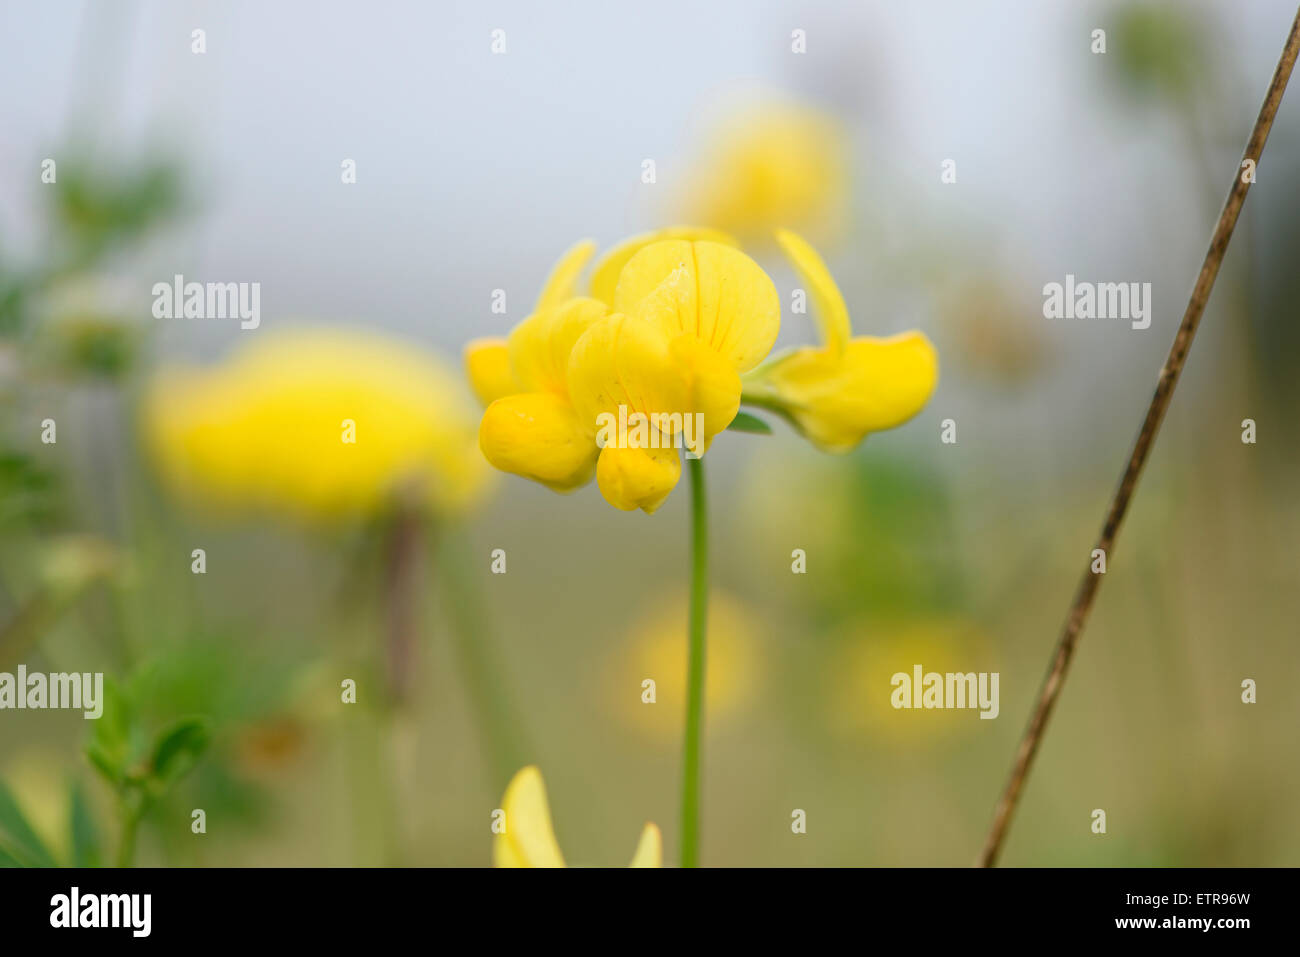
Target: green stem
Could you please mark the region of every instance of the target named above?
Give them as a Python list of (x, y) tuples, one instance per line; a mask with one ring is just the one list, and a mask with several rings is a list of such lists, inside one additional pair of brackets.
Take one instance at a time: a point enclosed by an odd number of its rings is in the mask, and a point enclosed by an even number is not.
[(117, 868), (127, 868), (133, 866), (137, 831), (141, 812), (127, 805), (124, 811), (117, 861)]
[(682, 784), (681, 827), (681, 867), (692, 868), (698, 865), (699, 847), (700, 770), (706, 665), (706, 633), (708, 590), (708, 536), (706, 490), (702, 460), (688, 456), (692, 501), (691, 524), (691, 581), (687, 697)]

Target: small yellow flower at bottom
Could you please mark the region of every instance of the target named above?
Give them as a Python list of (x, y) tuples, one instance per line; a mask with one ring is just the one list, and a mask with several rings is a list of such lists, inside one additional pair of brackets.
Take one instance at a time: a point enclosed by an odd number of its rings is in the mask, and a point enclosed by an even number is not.
[[(535, 766), (528, 766), (519, 771), (507, 786), (501, 809), (504, 813), (504, 829), (494, 837), (493, 859), (495, 867), (566, 867), (565, 862), (555, 837), (544, 783), (540, 770)], [(646, 823), (629, 867), (662, 867), (662, 838), (656, 824)]]

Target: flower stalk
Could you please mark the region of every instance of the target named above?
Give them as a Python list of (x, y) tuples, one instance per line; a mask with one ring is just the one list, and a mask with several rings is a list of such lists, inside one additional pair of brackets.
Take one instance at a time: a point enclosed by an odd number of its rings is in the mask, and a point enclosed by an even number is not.
[(142, 808), (126, 804), (123, 809), (123, 816), (116, 863), (117, 868), (128, 868), (133, 867), (136, 847), (136, 841), (140, 819), (142, 814)]
[(706, 669), (708, 582), (708, 532), (706, 486), (702, 459), (687, 456), (691, 490), (691, 574), (687, 692), (687, 705), (684, 736), (681, 817), (681, 867), (696, 868), (699, 857), (700, 774)]

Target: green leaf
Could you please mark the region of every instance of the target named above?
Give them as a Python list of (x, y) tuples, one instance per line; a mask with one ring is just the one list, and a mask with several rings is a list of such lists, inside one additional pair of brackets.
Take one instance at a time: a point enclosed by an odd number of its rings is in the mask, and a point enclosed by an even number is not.
[(80, 784), (74, 781), (70, 790), (70, 825), (73, 853), (73, 865), (77, 867), (100, 867), (102, 861), (99, 838), (95, 824), (87, 804)]
[(57, 867), (56, 861), (30, 825), (9, 790), (0, 781), (0, 842), (7, 845), (10, 855), (29, 865), (44, 867)]
[(93, 768), (99, 772), (111, 786), (117, 789), (122, 785), (124, 776), (122, 770), (111, 756), (105, 753), (103, 749), (93, 741), (86, 746), (84, 753)]
[(739, 411), (729, 426), (728, 430), (746, 433), (767, 435), (771, 435), (773, 430), (767, 422), (747, 412)]
[(131, 710), (125, 697), (116, 682), (106, 677), (103, 692), (104, 703), (101, 718), (94, 722), (95, 726), (85, 752), (89, 761), (115, 788), (120, 786), (126, 775), (127, 766), (131, 759), (131, 741), (132, 721)]
[(19, 868), (27, 866), (23, 862), (8, 852), (1, 840), (0, 843), (0, 868)]
[(151, 762), (151, 777), (162, 786), (168, 786), (183, 777), (193, 766), (208, 746), (211, 737), (208, 723), (203, 718), (187, 718), (179, 721), (158, 736), (156, 741)]

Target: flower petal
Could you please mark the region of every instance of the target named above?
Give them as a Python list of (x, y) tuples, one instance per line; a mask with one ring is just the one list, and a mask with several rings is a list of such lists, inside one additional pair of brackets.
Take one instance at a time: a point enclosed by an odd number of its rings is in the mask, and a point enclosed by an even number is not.
[(626, 512), (640, 508), (650, 515), (664, 502), (679, 480), (681, 472), (680, 452), (675, 448), (622, 448), (610, 445), (601, 450), (596, 472), (598, 486), (608, 503)]
[(535, 480), (558, 492), (571, 491), (587, 483), (591, 478), (599, 451), (590, 432), (581, 426), (573, 406), (566, 397), (538, 392), (507, 396), (493, 402), (484, 413), (479, 430), (480, 448), (490, 463), (498, 469)]
[(685, 240), (705, 240), (738, 247), (737, 241), (724, 232), (708, 228), (685, 226), (677, 226), (639, 234), (628, 239), (614, 247), (597, 262), (593, 270), (590, 287), (591, 295), (612, 307), (619, 277), (624, 267), (631, 258), (644, 247), (655, 242), (672, 239)]
[(662, 838), (658, 827), (653, 823), (648, 822), (645, 826), (632, 860), (628, 866), (632, 868), (662, 868)]
[(517, 391), (547, 391), (562, 395), (568, 395), (567, 372), (569, 357), (575, 342), (589, 326), (605, 314), (605, 304), (590, 298), (572, 298), (552, 307), (538, 311), (521, 322), (509, 335), (509, 362), (514, 377), (523, 387)]
[(916, 415), (930, 398), (937, 383), (938, 363), (934, 347), (922, 333), (913, 331), (886, 338), (859, 337), (850, 341), (841, 357), (824, 350), (805, 346), (773, 362), (746, 384), (746, 396), (759, 404), (779, 409), (789, 415), (812, 442), (827, 451), (844, 452), (858, 445), (868, 433), (897, 427)]
[(573, 298), (576, 289), (577, 279), (587, 262), (595, 252), (596, 246), (592, 240), (583, 240), (573, 246), (564, 253), (548, 275), (534, 308), (536, 313), (559, 305), (567, 299)]
[(473, 390), (481, 402), (486, 406), (497, 399), (523, 390), (511, 372), (507, 340), (500, 338), (479, 338), (466, 343), (463, 354), (465, 370)]
[(529, 766), (519, 771), (507, 787), (501, 807), (505, 814), (504, 831), (495, 836), (493, 844), (494, 865), (498, 867), (565, 867), (564, 861), (554, 834), (543, 778), (537, 766)]
[(652, 323), (615, 313), (593, 323), (575, 344), (569, 359), (568, 388), (580, 421), (595, 434), (602, 413), (618, 417), (621, 406), (626, 408), (625, 414), (680, 413), (689, 411), (687, 379), (673, 356), (668, 338)]
[(846, 304), (836, 283), (818, 252), (800, 236), (788, 230), (777, 230), (776, 239), (812, 295), (816, 309), (815, 315), (825, 346), (836, 354), (843, 350), (851, 335), (850, 320)]
[[(670, 336), (688, 331), (733, 364), (738, 373), (755, 367), (770, 351), (779, 332), (780, 304), (774, 284), (758, 264), (739, 250), (715, 242), (672, 240), (649, 244), (634, 255), (622, 271), (615, 294), (615, 311), (641, 315), (640, 306), (652, 293), (657, 295), (645, 313)], [(673, 294), (666, 298), (658, 287), (669, 279)]]
[(686, 380), (686, 411), (703, 414), (702, 448), (692, 450), (702, 454), (714, 436), (726, 429), (736, 417), (740, 407), (742, 389), (740, 377), (732, 365), (692, 335), (682, 333), (670, 342), (670, 353)]

